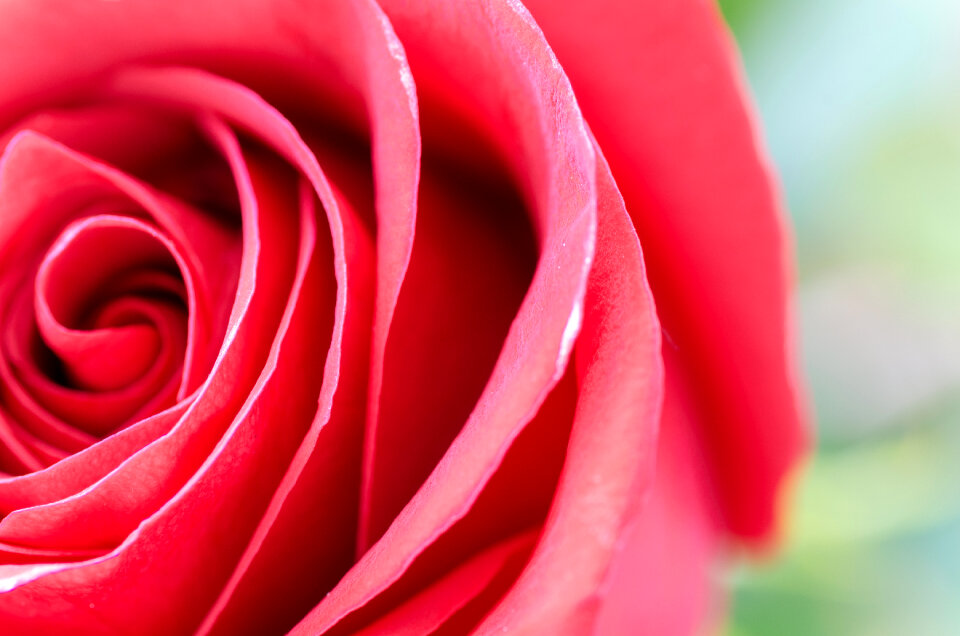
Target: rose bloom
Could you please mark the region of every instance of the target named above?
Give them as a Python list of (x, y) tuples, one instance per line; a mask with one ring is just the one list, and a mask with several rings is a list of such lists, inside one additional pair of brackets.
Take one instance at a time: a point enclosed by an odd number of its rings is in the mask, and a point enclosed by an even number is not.
[(781, 212), (744, 98), (734, 50), (715, 7), (704, 0), (564, 0), (228, 0), (4, 0), (0, 5), (0, 632), (4, 634), (689, 634), (717, 624), (724, 601), (714, 572), (733, 551), (764, 551), (773, 544), (783, 483), (804, 447), (788, 316), (790, 259)]

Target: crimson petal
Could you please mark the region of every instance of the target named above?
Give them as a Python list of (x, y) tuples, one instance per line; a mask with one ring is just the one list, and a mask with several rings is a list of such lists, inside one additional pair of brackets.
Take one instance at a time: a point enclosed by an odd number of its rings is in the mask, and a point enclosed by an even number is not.
[(609, 161), (644, 248), (650, 280), (667, 338), (678, 351), (694, 386), (691, 398), (704, 406), (696, 424), (714, 464), (711, 477), (724, 504), (725, 525), (731, 533), (760, 542), (775, 530), (778, 491), (806, 444), (798, 391), (789, 308), (792, 257), (787, 226), (744, 96), (744, 84), (733, 47), (714, 3), (697, 0), (602, 0), (590, 3), (529, 0), (528, 4), (572, 81), (585, 116)]

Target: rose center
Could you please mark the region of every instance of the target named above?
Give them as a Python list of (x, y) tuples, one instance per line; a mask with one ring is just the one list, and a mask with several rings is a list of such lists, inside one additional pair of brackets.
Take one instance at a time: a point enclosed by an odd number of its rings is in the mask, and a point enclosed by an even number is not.
[(186, 317), (183, 282), (174, 257), (158, 233), (146, 223), (129, 218), (100, 216), (70, 224), (48, 251), (37, 273), (34, 301), (38, 329), (43, 341), (62, 363), (65, 378), (69, 386), (92, 391), (112, 391), (131, 385), (159, 364), (169, 368), (172, 358), (182, 362)]

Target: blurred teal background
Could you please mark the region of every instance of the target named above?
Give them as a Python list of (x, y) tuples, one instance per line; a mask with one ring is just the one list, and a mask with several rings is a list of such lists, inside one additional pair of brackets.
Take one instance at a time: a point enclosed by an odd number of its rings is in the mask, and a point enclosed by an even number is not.
[(817, 448), (796, 489), (783, 551), (773, 563), (742, 565), (728, 575), (734, 594), (725, 636), (960, 636), (960, 3), (956, 0), (721, 0), (720, 4), (740, 46), (748, 78), (795, 227), (799, 265), (798, 316), (804, 365), (816, 413)]

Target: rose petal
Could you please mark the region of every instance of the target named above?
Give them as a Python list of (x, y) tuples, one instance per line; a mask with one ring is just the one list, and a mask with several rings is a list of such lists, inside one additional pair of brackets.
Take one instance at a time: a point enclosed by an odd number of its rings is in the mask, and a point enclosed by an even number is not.
[[(168, 431), (181, 417), (191, 401), (185, 400), (168, 409), (143, 420), (41, 470), (18, 476), (0, 479), (0, 512), (8, 513), (14, 510), (51, 503), (77, 493), (99, 480), (140, 449)], [(0, 418), (0, 423), (4, 423), (7, 418)]]
[(385, 7), (402, 40), (418, 44), (419, 51), (407, 50), (418, 79), (418, 56), (434, 54), (431, 63), (446, 62), (446, 72), (466, 72), (479, 103), (496, 103), (511, 121), (498, 135), (516, 134), (520, 147), (515, 162), (529, 167), (531, 176), (524, 184), (530, 187), (534, 216), (541, 239), (541, 258), (531, 287), (513, 324), (486, 389), (462, 431), (429, 478), (388, 529), (333, 590), (294, 630), (297, 634), (322, 631), (367, 602), (399, 578), (421, 551), (466, 513), (524, 425), (529, 422), (563, 372), (579, 326), (583, 295), (593, 249), (595, 210), (593, 153), (565, 78), (528, 14), (514, 5), (492, 1), (481, 6), (426, 2)]
[[(78, 155), (34, 133), (21, 133), (7, 146), (0, 171), (0, 199), (5, 211), (4, 223), (0, 225), (0, 242), (3, 246), (4, 295), (10, 300), (9, 284), (16, 284), (17, 277), (26, 275), (29, 269), (63, 223), (84, 211), (85, 205), (102, 197), (118, 206), (125, 196), (140, 204), (163, 226), (168, 228), (177, 222), (186, 221), (193, 232), (189, 240), (178, 241), (192, 276), (187, 276), (189, 303), (192, 309), (190, 330), (192, 338), (202, 340), (205, 347), (209, 346), (205, 340), (219, 328), (210, 319), (210, 307), (221, 295), (230, 293), (232, 251), (229, 236), (208, 221), (190, 221), (192, 213), (168, 200), (162, 202), (146, 189), (109, 168)], [(50, 414), (28, 394), (12, 376), (5, 357), (0, 357), (0, 371), (5, 379), (3, 386), (5, 402), (18, 422), (54, 445), (73, 452), (93, 443), (93, 438)], [(194, 364), (186, 363), (194, 373), (200, 373), (209, 362), (198, 355)], [(192, 345), (188, 348), (187, 357), (191, 356)], [(63, 199), (69, 192), (77, 195)], [(214, 249), (217, 256), (208, 257)]]
[(591, 608), (593, 633), (603, 636), (616, 636), (636, 630), (637, 625), (657, 636), (686, 636), (704, 628), (710, 613), (712, 597), (718, 594), (714, 565), (722, 526), (721, 511), (711, 492), (710, 467), (699, 433), (699, 416), (696, 399), (678, 355), (665, 343), (665, 397), (657, 447), (656, 470), (642, 506), (622, 528), (614, 558)]
[(39, 440), (25, 431), (20, 427), (13, 424), (8, 414), (0, 408), (0, 460), (7, 472), (0, 477), (0, 483), (6, 482), (11, 472), (14, 474), (27, 473), (43, 469), (45, 465), (36, 448)]
[(575, 358), (580, 391), (564, 468), (546, 526), (530, 561), (520, 578), (479, 629), (479, 633), (582, 633), (589, 628), (602, 594), (602, 581), (615, 559), (623, 527), (642, 511), (641, 503), (652, 475), (663, 384), (659, 326), (638, 241), (606, 162), (597, 148), (598, 228), (596, 260), (592, 269), (585, 304), (584, 325), (576, 345)]
[(700, 0), (669, 2), (622, 0), (583, 3), (529, 0), (530, 7), (570, 77), (584, 113), (606, 155), (643, 244), (651, 283), (667, 337), (680, 354), (704, 405), (700, 419), (729, 530), (748, 539), (761, 539), (774, 529), (776, 496), (784, 477), (805, 446), (788, 307), (792, 260), (786, 224), (743, 94), (744, 90), (733, 47), (714, 4)]
[(86, 211), (84, 207), (102, 198), (114, 205), (130, 206), (121, 202), (127, 198), (155, 221), (173, 240), (182, 254), (190, 313), (189, 322), (190, 341), (185, 356), (185, 381), (179, 397), (186, 395), (207, 372), (219, 348), (210, 349), (210, 339), (217, 340), (226, 330), (226, 317), (236, 285), (238, 241), (230, 229), (205, 215), (152, 190), (106, 165), (74, 152), (53, 141), (28, 131), (19, 134), (7, 147), (0, 178), (6, 186), (0, 192), (6, 216), (0, 227), (0, 245), (6, 279), (12, 276), (10, 263), (31, 263), (39, 247), (48, 245), (63, 224)]
[(344, 325), (337, 390), (331, 411), (320, 410), (291, 461), (244, 552), (197, 634), (281, 630), (297, 622), (351, 565), (355, 548), (358, 501), (363, 417), (372, 310), (369, 291), (374, 279), (374, 247), (350, 202), (364, 198), (351, 188), (351, 197), (346, 197), (333, 187), (343, 225), (348, 280), (341, 286), (346, 288), (346, 314), (338, 323)]
[[(129, 70), (119, 75), (111, 82), (111, 89), (116, 95), (130, 96), (179, 107), (208, 107), (222, 113), (268, 143), (301, 171), (314, 187), (329, 211), (331, 205), (327, 202), (332, 194), (319, 168), (317, 161), (291, 124), (251, 91), (230, 81), (193, 69), (166, 68)], [(335, 479), (340, 493), (334, 500), (341, 503), (344, 494), (349, 495), (350, 472), (340, 468), (351, 456), (350, 444), (345, 441), (331, 445), (341, 457), (318, 475), (313, 471), (305, 481), (316, 479)], [(306, 461), (311, 451), (306, 447), (279, 495), (277, 501), (263, 527), (263, 533), (267, 533), (284, 499), (297, 480), (296, 472), (307, 468), (314, 460)], [(240, 564), (237, 576), (229, 585), (236, 585), (252, 562), (254, 550), (251, 546), (251, 550)], [(331, 225), (335, 232), (342, 231), (342, 216), (330, 217)], [(319, 551), (323, 556), (333, 551), (340, 543), (332, 540), (327, 547)], [(296, 603), (297, 595), (283, 596), (285, 603)], [(257, 544), (266, 538), (259, 533), (255, 540)], [(353, 521), (346, 519), (342, 527), (350, 527)], [(329, 433), (342, 439), (344, 433)], [(364, 324), (362, 318), (358, 318), (358, 326)], [(289, 530), (279, 530), (280, 537)], [(214, 611), (223, 611), (219, 604)], [(285, 611), (278, 606), (278, 613)]]
[[(0, 136), (0, 149), (5, 148), (10, 141), (23, 131), (30, 131), (51, 139), (80, 154), (89, 156), (157, 187), (155, 178), (170, 171), (171, 167), (190, 172), (190, 177), (196, 179), (198, 171), (189, 162), (198, 157), (209, 158), (209, 148), (205, 154), (191, 119), (173, 116), (167, 112), (131, 104), (97, 102), (97, 103), (46, 108), (30, 115), (14, 124)], [(158, 187), (170, 193), (170, 188)]]
[(426, 590), (373, 624), (358, 632), (357, 636), (391, 635), (396, 636), (418, 636), (422, 634), (433, 634), (442, 625), (449, 630), (448, 619), (464, 610), (469, 603), (484, 592), (506, 570), (517, 567), (516, 562), (521, 562), (527, 556), (537, 537), (537, 533), (532, 531), (502, 541), (479, 553), (464, 564), (432, 585)]
[(368, 539), (379, 537), (424, 481), (462, 427), (483, 391), (536, 267), (537, 250), (522, 200), (508, 183), (473, 178), (428, 158), (423, 165), (417, 233), (413, 255), (388, 339), (383, 386), (380, 393), (377, 426), (369, 431), (377, 437), (375, 443), (368, 442), (370, 468), (367, 474), (365, 498)]
[[(371, 396), (378, 396), (384, 346), (396, 299), (410, 257), (415, 218), (420, 145), (415, 88), (402, 48), (382, 12), (372, 0), (350, 2), (246, 1), (235, 3), (226, 15), (219, 0), (196, 1), (180, 11), (145, 3), (89, 3), (66, 8), (38, 2), (6, 8), (0, 31), (0, 59), (18, 59), (18, 64), (0, 65), (0, 123), (10, 121), (51, 95), (88, 90), (90, 79), (122, 62), (137, 59), (186, 64), (222, 71), (239, 68), (258, 83), (275, 87), (280, 95), (312, 114), (320, 104), (350, 116), (366, 107), (372, 141), (378, 215), (376, 300), (371, 352)], [(90, 41), (110, 41), (112, 46), (89, 48)], [(273, 61), (263, 73), (263, 60)], [(48, 40), (22, 34), (43, 34)], [(355, 94), (364, 97), (358, 109)]]
[[(562, 378), (552, 389), (534, 417), (516, 436), (467, 512), (440, 535), (421, 549), (399, 578), (367, 603), (350, 613), (329, 630), (330, 636), (342, 636), (369, 625), (404, 604), (427, 592), (432, 585), (499, 541), (531, 531), (539, 534), (550, 509), (563, 465), (577, 401), (577, 382), (574, 364), (569, 364)], [(453, 624), (466, 625), (460, 632), (469, 632), (507, 591), (526, 562), (524, 557), (516, 568), (500, 571), (497, 580), (472, 599), (448, 621)]]
[[(104, 290), (110, 276), (114, 277), (131, 269), (161, 269), (177, 265), (170, 258), (169, 244), (150, 226), (131, 220), (126, 228), (127, 218), (101, 216), (70, 226), (52, 246), (40, 266), (35, 287), (34, 304), (40, 335), (64, 364), (66, 377), (73, 386), (95, 392), (119, 389), (134, 382), (150, 368), (163, 350), (157, 325), (127, 303), (123, 319), (104, 319), (105, 312), (116, 308), (115, 304), (103, 306), (110, 296), (117, 297), (114, 290)], [(98, 311), (96, 321), (104, 326), (93, 327), (91, 311)]]
[[(266, 175), (252, 173), (247, 177), (238, 173), (240, 187), (250, 189), (244, 224), (258, 225), (258, 231), (244, 232), (244, 238), (260, 242), (258, 254), (248, 260), (247, 253), (255, 250), (246, 247), (240, 285), (242, 289), (250, 286), (248, 305), (233, 308), (241, 317), (232, 316), (230, 332), (239, 332), (226, 343), (215, 368), (197, 399), (170, 433), (150, 444), (100, 481), (76, 496), (64, 500), (13, 512), (0, 522), (0, 539), (40, 547), (112, 547), (120, 543), (140, 523), (164, 504), (181, 487), (212, 450), (246, 396), (244, 379), (252, 385), (262, 370), (262, 361), (287, 301), (283, 295), (292, 282), (298, 250), (292, 246), (299, 234), (294, 216), (283, 209), (282, 184), (265, 185), (269, 180)], [(254, 195), (252, 177), (258, 178), (260, 187), (269, 188)], [(229, 354), (238, 361), (225, 362)], [(272, 212), (260, 212), (261, 206)], [(309, 252), (299, 258), (309, 259)]]
[[(167, 498), (158, 512), (144, 521), (111, 555), (53, 572), (21, 573), (16, 589), (0, 597), (1, 610), (35, 628), (40, 623), (52, 631), (69, 624), (72, 629), (95, 630), (104, 620), (112, 624), (136, 625), (140, 633), (182, 632), (201, 618), (218, 586), (235, 562), (279, 478), (316, 407), (315, 400), (322, 381), (326, 395), (332, 394), (338, 360), (333, 357), (324, 376), (299, 377), (308, 360), (315, 362), (328, 342), (330, 332), (316, 326), (333, 320), (328, 301), (335, 288), (329, 266), (330, 249), (312, 252), (317, 236), (309, 208), (301, 208), (302, 234), (291, 228), (280, 228), (290, 214), (282, 185), (289, 182), (278, 170), (288, 168), (248, 155), (255, 198), (245, 195), (242, 200), (259, 202), (264, 212), (250, 220), (262, 223), (262, 259), (273, 258), (274, 276), (284, 269), (278, 258), (286, 240), (300, 235), (299, 262), (291, 294), (270, 353), (256, 386), (212, 453), (177, 494)], [(42, 614), (30, 616), (39, 606), (23, 607), (16, 602), (21, 594), (44, 598)], [(271, 272), (261, 271), (256, 286), (270, 287)], [(229, 146), (225, 128), (214, 126), (210, 132)], [(192, 538), (186, 543), (174, 540), (174, 528)], [(208, 385), (192, 408), (217, 389)], [(96, 611), (87, 611), (87, 595), (93, 593)], [(329, 408), (329, 399), (321, 398), (320, 409)], [(262, 319), (264, 307), (251, 318)], [(177, 454), (177, 464), (184, 463), (184, 454)], [(143, 457), (149, 447), (127, 462)], [(239, 151), (234, 140), (233, 160)], [(203, 562), (204, 568), (189, 567)], [(149, 587), (149, 599), (142, 594)], [(209, 426), (201, 432), (209, 436)]]
[(0, 543), (0, 557), (4, 564), (30, 564), (52, 562), (60, 562), (90, 559), (103, 556), (104, 550), (45, 550)]
[[(151, 255), (155, 262), (142, 264), (187, 272), (186, 279), (192, 277), (178, 248), (152, 226), (129, 217), (97, 216), (69, 226), (40, 265), (36, 294), (21, 293), (21, 305), (30, 305), (32, 299), (39, 315), (35, 325), (33, 311), (14, 305), (9, 320), (5, 351), (18, 378), (44, 409), (72, 425), (96, 435), (107, 435), (123, 422), (134, 421), (172, 405), (185, 375), (182, 370), (187, 338), (186, 310), (180, 298), (161, 300), (124, 296), (122, 286), (106, 291), (108, 279), (122, 280), (124, 263), (107, 258), (98, 259), (104, 268), (78, 266), (77, 259), (84, 263), (91, 247), (98, 253), (104, 248), (97, 241), (116, 239), (139, 250), (128, 254), (131, 266), (142, 256)], [(117, 370), (121, 385), (115, 388), (78, 386), (76, 380), (66, 387), (40, 369), (26, 350), (41, 347), (41, 334), (65, 368), (68, 379), (92, 366), (97, 366), (97, 356), (108, 357)], [(117, 328), (74, 329), (66, 327), (55, 318), (51, 303), (59, 314), (68, 316), (72, 322), (74, 310), (97, 309), (100, 317), (109, 319), (118, 310), (136, 318), (138, 323)], [(121, 337), (118, 343), (110, 343), (110, 336), (121, 334), (137, 326), (152, 338), (147, 342), (152, 349), (142, 353), (141, 369), (131, 368), (129, 357), (120, 355), (112, 348), (122, 344), (131, 345)], [(99, 293), (119, 293), (117, 300), (109, 301)], [(74, 280), (75, 272), (84, 273), (84, 281)], [(113, 248), (113, 255), (124, 254), (121, 248)], [(183, 283), (178, 281), (180, 289), (175, 294), (182, 295)], [(153, 282), (158, 279), (149, 277), (141, 282)], [(129, 347), (123, 354), (136, 352)], [(93, 301), (96, 307), (87, 306), (88, 301)], [(98, 289), (86, 287), (88, 282)]]

